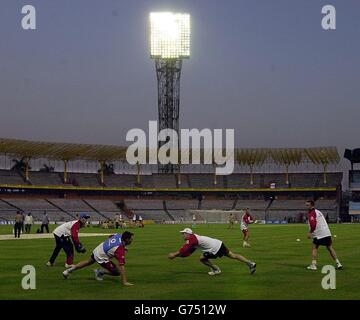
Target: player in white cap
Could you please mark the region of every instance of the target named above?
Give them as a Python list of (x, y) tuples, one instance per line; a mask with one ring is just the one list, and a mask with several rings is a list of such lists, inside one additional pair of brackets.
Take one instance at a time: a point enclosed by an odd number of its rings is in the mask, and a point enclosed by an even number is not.
[(210, 272), (207, 273), (210, 275), (217, 275), (221, 273), (220, 268), (212, 263), (210, 259), (220, 258), (224, 256), (233, 259), (246, 263), (250, 270), (250, 274), (253, 274), (256, 270), (256, 263), (247, 259), (239, 254), (236, 254), (230, 251), (221, 240), (195, 234), (190, 228), (186, 228), (179, 232), (183, 234), (184, 240), (186, 240), (186, 244), (177, 251), (169, 254), (169, 259), (173, 259), (177, 257), (185, 257), (190, 256), (196, 249), (200, 249), (203, 252), (201, 258), (200, 256), (200, 261), (207, 266), (211, 268)]

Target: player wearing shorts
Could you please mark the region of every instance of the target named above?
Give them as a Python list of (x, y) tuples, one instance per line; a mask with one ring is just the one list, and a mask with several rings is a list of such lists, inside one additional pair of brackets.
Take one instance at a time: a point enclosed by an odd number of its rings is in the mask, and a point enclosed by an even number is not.
[(335, 261), (337, 269), (342, 269), (343, 267), (338, 258), (335, 251), (332, 246), (332, 236), (324, 215), (319, 210), (315, 209), (315, 203), (312, 199), (306, 202), (306, 206), (308, 209), (308, 218), (310, 230), (308, 236), (309, 239), (313, 239), (312, 259), (312, 263), (306, 269), (313, 270), (317, 270), (317, 254), (319, 246), (325, 246), (329, 252), (333, 260)]
[(186, 228), (179, 232), (183, 234), (184, 241), (186, 239), (186, 244), (177, 251), (169, 254), (169, 259), (173, 259), (177, 257), (187, 257), (191, 255), (196, 249), (200, 249), (203, 253), (200, 258), (200, 261), (211, 269), (208, 273), (210, 275), (217, 275), (221, 273), (220, 268), (212, 263), (210, 259), (220, 258), (224, 256), (233, 259), (246, 263), (250, 270), (250, 274), (253, 274), (256, 270), (256, 263), (249, 260), (242, 256), (238, 254), (232, 253), (225, 245), (222, 241), (208, 237), (195, 234), (190, 228)]
[(248, 208), (247, 208), (243, 211), (245, 211), (241, 219), (241, 223), (240, 227), (243, 234), (243, 247), (251, 247), (251, 246), (248, 240), (249, 238), (249, 232), (248, 225), (254, 223), (253, 217), (251, 216)]
[[(93, 251), (91, 256), (87, 261), (83, 261), (68, 269), (62, 272), (65, 279), (69, 277), (71, 273), (91, 265), (97, 263), (105, 269), (94, 269), (96, 281), (102, 281), (105, 274), (115, 276), (121, 276), (121, 281), (124, 286), (132, 286), (133, 284), (128, 282), (127, 280), (125, 268), (125, 256), (127, 252), (126, 246), (130, 245), (132, 242), (134, 234), (127, 231), (123, 232), (125, 233), (111, 235), (108, 239), (96, 247)], [(118, 260), (119, 267), (110, 260), (114, 258)]]

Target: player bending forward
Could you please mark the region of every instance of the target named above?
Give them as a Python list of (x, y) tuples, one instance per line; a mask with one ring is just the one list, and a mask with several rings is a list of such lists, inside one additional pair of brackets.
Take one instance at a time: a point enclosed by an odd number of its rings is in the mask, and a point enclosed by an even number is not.
[(53, 232), (56, 244), (52, 255), (46, 265), (50, 267), (54, 265), (56, 259), (62, 248), (65, 252), (67, 257), (65, 265), (66, 268), (73, 266), (74, 250), (74, 245), (77, 253), (85, 253), (86, 251), (85, 247), (81, 243), (78, 236), (79, 229), (84, 227), (86, 225), (86, 221), (91, 217), (87, 214), (82, 212), (78, 220), (71, 221), (63, 224), (56, 228)]
[(225, 245), (222, 241), (204, 236), (201, 236), (193, 233), (193, 231), (189, 228), (185, 228), (184, 230), (180, 231), (183, 235), (185, 241), (186, 239), (186, 244), (177, 252), (171, 253), (168, 255), (169, 259), (173, 259), (177, 257), (186, 257), (191, 255), (197, 248), (203, 251), (200, 261), (207, 266), (211, 268), (211, 271), (207, 273), (212, 276), (213, 275), (217, 275), (221, 273), (220, 268), (212, 263), (209, 259), (215, 259), (219, 257), (225, 256), (229, 258), (238, 260), (244, 263), (246, 263), (250, 270), (250, 274), (253, 274), (256, 270), (256, 263), (249, 260), (242, 256), (238, 254), (232, 253)]
[[(132, 286), (133, 284), (128, 282), (127, 280), (125, 268), (125, 256), (127, 251), (126, 247), (132, 243), (134, 234), (126, 231), (122, 234), (116, 234), (112, 235), (105, 241), (96, 247), (93, 252), (91, 256), (87, 261), (83, 261), (68, 269), (62, 272), (65, 279), (69, 277), (71, 273), (75, 272), (75, 271), (91, 265), (96, 262), (100, 265), (107, 270), (95, 269), (94, 271), (96, 280), (102, 281), (105, 274), (115, 276), (121, 276), (121, 281), (124, 286)], [(119, 267), (115, 265), (111, 260), (114, 256), (118, 261)]]
[(305, 202), (308, 209), (308, 218), (310, 229), (308, 236), (309, 240), (311, 237), (313, 240), (312, 259), (312, 263), (306, 269), (313, 270), (317, 270), (317, 254), (319, 246), (326, 246), (326, 247), (334, 261), (336, 262), (336, 269), (342, 269), (343, 267), (338, 258), (335, 251), (332, 246), (332, 238), (330, 230), (324, 216), (319, 210), (315, 209), (315, 205), (314, 201), (310, 200)]
[(243, 233), (243, 247), (251, 247), (251, 246), (248, 240), (250, 235), (249, 232), (248, 225), (254, 223), (253, 217), (250, 215), (249, 210), (250, 209), (246, 208), (244, 213), (241, 219), (241, 227), (240, 225), (241, 230)]

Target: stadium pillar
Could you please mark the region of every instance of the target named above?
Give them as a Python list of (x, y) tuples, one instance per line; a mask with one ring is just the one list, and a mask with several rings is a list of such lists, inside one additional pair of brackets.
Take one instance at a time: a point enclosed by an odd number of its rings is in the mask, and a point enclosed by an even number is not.
[(327, 184), (327, 163), (323, 163), (323, 183), (326, 184)]
[(216, 186), (217, 185), (217, 181), (216, 170), (215, 165), (213, 165), (214, 169), (214, 185)]
[(26, 158), (25, 163), (25, 177), (26, 181), (29, 181), (29, 162), (30, 158)]
[(286, 172), (286, 184), (289, 185), (289, 171), (288, 173), (289, 169), (289, 164), (285, 164)]
[(68, 160), (65, 159), (63, 160), (64, 164), (64, 175), (63, 180), (64, 178), (64, 183), (67, 183), (67, 166)]
[(140, 177), (140, 168), (141, 170), (140, 164), (141, 163), (137, 162), (137, 183), (139, 186), (141, 182)]
[(253, 177), (253, 165), (250, 165), (250, 185), (253, 185), (254, 184)]
[(102, 186), (104, 183), (104, 171), (105, 161), (99, 161), (100, 163), (100, 179)]

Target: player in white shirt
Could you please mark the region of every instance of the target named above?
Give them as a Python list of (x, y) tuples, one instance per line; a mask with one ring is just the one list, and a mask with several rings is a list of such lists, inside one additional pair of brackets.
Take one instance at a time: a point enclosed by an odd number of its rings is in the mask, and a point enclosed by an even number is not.
[(253, 274), (256, 270), (256, 263), (247, 259), (239, 254), (232, 253), (225, 245), (221, 240), (195, 234), (190, 228), (186, 228), (179, 232), (183, 234), (184, 240), (186, 240), (186, 244), (177, 251), (169, 254), (169, 259), (173, 259), (177, 257), (186, 257), (191, 255), (196, 249), (200, 249), (203, 253), (200, 259), (202, 263), (211, 268), (210, 272), (207, 273), (210, 275), (217, 275), (221, 273), (220, 268), (212, 263), (210, 259), (220, 258), (224, 256), (233, 259), (246, 263), (250, 270), (250, 274)]
[(249, 242), (249, 235), (250, 237), (248, 226), (250, 224), (256, 223), (255, 222), (253, 218), (250, 214), (250, 210), (251, 209), (247, 208), (243, 211), (245, 211), (241, 219), (241, 223), (240, 227), (243, 234), (243, 247), (251, 247), (250, 243)]
[(30, 212), (25, 216), (25, 230), (28, 235), (31, 231), (31, 227), (33, 223), (33, 217)]
[(67, 259), (65, 265), (66, 268), (73, 266), (74, 252), (74, 245), (77, 253), (85, 253), (86, 251), (85, 247), (82, 244), (79, 239), (79, 229), (85, 227), (87, 219), (91, 217), (85, 213), (81, 213), (81, 214), (78, 220), (67, 222), (57, 227), (53, 232), (56, 244), (50, 260), (45, 264), (50, 267), (54, 266), (55, 261), (58, 255), (62, 249), (65, 251)]
[(329, 252), (333, 260), (335, 261), (337, 269), (342, 269), (343, 267), (338, 258), (335, 251), (332, 246), (332, 238), (331, 233), (325, 218), (323, 214), (319, 210), (315, 209), (315, 201), (311, 200), (306, 201), (306, 206), (308, 209), (308, 218), (310, 230), (309, 231), (308, 238), (313, 240), (312, 259), (312, 263), (306, 269), (313, 270), (317, 270), (317, 255), (319, 246), (325, 246)]

